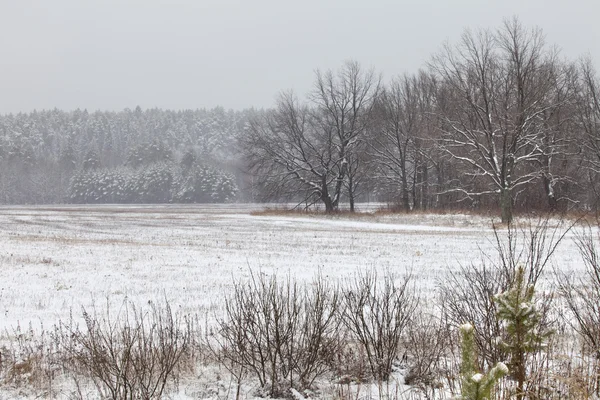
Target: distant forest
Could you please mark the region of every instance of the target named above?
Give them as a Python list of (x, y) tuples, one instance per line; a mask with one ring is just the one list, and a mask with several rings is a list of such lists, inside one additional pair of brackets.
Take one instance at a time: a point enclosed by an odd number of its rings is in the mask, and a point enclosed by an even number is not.
[(221, 109), (186, 111), (142, 110), (138, 108), (119, 112), (91, 112), (78, 110), (69, 112), (54, 110), (0, 116), (0, 202), (7, 204), (100, 203), (226, 202), (235, 200), (239, 193), (238, 184), (241, 180), (235, 144), (248, 119), (248, 112), (234, 112)]
[(209, 110), (166, 111), (158, 109), (99, 112), (55, 110), (0, 116), (0, 202), (7, 204), (44, 203), (137, 203), (263, 201), (289, 200), (304, 204), (321, 204), (326, 211), (336, 211), (345, 202), (353, 209), (356, 201), (385, 201), (405, 211), (450, 208), (500, 210), (503, 221), (511, 221), (513, 210), (589, 210), (597, 208), (600, 185), (600, 82), (590, 59), (564, 60), (553, 46), (546, 44), (541, 29), (529, 29), (513, 18), (496, 30), (466, 31), (458, 43), (445, 45), (421, 71), (384, 82), (376, 71), (363, 69), (357, 62), (348, 61), (336, 71), (316, 71), (313, 91), (303, 98), (283, 91), (273, 108), (264, 110), (225, 111), (222, 107)]

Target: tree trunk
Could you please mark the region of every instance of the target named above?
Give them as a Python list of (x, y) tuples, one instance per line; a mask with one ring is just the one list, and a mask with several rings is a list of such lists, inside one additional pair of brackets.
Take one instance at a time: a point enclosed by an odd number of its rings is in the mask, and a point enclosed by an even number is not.
[(349, 199), (350, 211), (352, 214), (355, 210), (355, 190), (353, 178), (352, 174), (348, 174), (348, 195)]
[(321, 190), (320, 196), (321, 200), (324, 204), (326, 213), (330, 213), (334, 211), (335, 205), (329, 194), (326, 180), (326, 176), (322, 178), (321, 187), (322, 185)]
[(510, 189), (506, 188), (502, 188), (500, 194), (501, 219), (502, 223), (509, 224), (511, 223), (513, 218), (512, 211), (512, 195)]
[(517, 388), (516, 399), (521, 400), (525, 399), (525, 394), (524, 387), (526, 375), (525, 376), (526, 373), (524, 369), (524, 366), (520, 365), (519, 365), (517, 373), (516, 372)]
[(437, 177), (437, 190), (438, 194), (436, 194), (435, 201), (435, 207), (442, 209), (448, 206), (448, 202), (444, 196), (438, 193), (446, 189), (445, 184), (445, 179), (446, 177), (444, 173), (443, 162), (439, 162), (435, 164), (435, 168)]
[(422, 167), (422, 181), (420, 182), (421, 204), (421, 209), (426, 211), (429, 207), (429, 202), (428, 171), (428, 165), (423, 163), (421, 169)]
[(326, 213), (331, 213), (334, 211), (334, 207), (333, 202), (329, 197), (330, 196), (322, 196), (321, 200), (322, 200), (325, 206), (325, 209)]
[(413, 184), (413, 209), (417, 209), (424, 210), (428, 208), (428, 197), (427, 193), (428, 189), (428, 173), (427, 166), (423, 161), (419, 161), (415, 170), (415, 178)]
[(401, 181), (402, 187), (402, 204), (405, 211), (405, 212), (409, 212), (410, 210), (410, 204), (409, 195), (408, 184), (405, 170), (403, 167), (402, 183)]
[(554, 185), (552, 179), (547, 176), (548, 175), (544, 173), (542, 177), (542, 179), (547, 200), (550, 211), (552, 212), (556, 211), (557, 207), (557, 201), (555, 195), (554, 189)]

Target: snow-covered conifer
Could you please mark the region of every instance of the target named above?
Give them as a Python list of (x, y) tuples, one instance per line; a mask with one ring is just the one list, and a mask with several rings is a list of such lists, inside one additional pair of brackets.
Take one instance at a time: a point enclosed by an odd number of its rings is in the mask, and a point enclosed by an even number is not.
[(543, 321), (542, 314), (537, 310), (534, 300), (534, 286), (526, 283), (524, 266), (518, 266), (515, 277), (511, 286), (507, 291), (496, 296), (495, 300), (498, 306), (498, 318), (505, 323), (505, 334), (501, 344), (510, 356), (509, 366), (517, 383), (517, 399), (523, 399), (525, 395), (525, 385), (527, 378), (527, 370), (526, 365), (528, 356), (539, 349), (547, 339), (552, 332), (543, 328)]
[(462, 358), (461, 364), (462, 387), (460, 400), (490, 400), (495, 386), (498, 381), (508, 373), (508, 369), (505, 364), (499, 363), (486, 374), (477, 371), (477, 361), (475, 349), (475, 332), (474, 328), (471, 324), (467, 323), (460, 326), (461, 338), (462, 338), (461, 351)]

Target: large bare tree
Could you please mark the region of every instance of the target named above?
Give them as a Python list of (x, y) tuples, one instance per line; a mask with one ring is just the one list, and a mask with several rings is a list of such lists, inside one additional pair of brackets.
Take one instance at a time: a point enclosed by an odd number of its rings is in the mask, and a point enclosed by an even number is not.
[(376, 177), (391, 186), (399, 194), (400, 204), (405, 211), (422, 207), (423, 187), (427, 182), (425, 176), (427, 170), (426, 157), (423, 151), (426, 146), (427, 136), (429, 126), (428, 122), (435, 85), (428, 75), (423, 72), (415, 76), (405, 75), (392, 80), (388, 88), (382, 92), (378, 102), (375, 114), (377, 118), (369, 144), (369, 149), (376, 167)]
[(251, 120), (247, 135), (243, 139), (243, 149), (248, 160), (251, 173), (256, 176), (262, 192), (265, 196), (273, 198), (305, 196), (303, 200), (322, 201), (329, 212), (335, 209), (335, 195), (330, 192), (331, 184), (336, 182), (339, 162), (334, 154), (332, 130), (315, 129), (314, 113), (305, 105), (301, 105), (293, 93), (282, 93), (277, 101), (275, 109), (257, 113)]
[(485, 31), (474, 33), (467, 31), (463, 34), (461, 42), (456, 46), (447, 45), (431, 62), (432, 69), (446, 85), (444, 106), (439, 110), (444, 121), (440, 143), (443, 150), (465, 167), (465, 176), (480, 184), (469, 187), (464, 180), (456, 190), (474, 198), (487, 194), (497, 195), (501, 209), (502, 221), (511, 222), (513, 199), (517, 191), (540, 177), (540, 170), (528, 167), (543, 155), (541, 143), (544, 131), (543, 116), (559, 104), (553, 94), (556, 54), (545, 46), (543, 33), (538, 29), (526, 30), (517, 19), (506, 20), (501, 29), (495, 32)]
[(588, 175), (590, 183), (596, 192), (594, 197), (598, 197), (597, 187), (600, 174), (600, 82), (590, 58), (586, 58), (581, 62), (580, 69), (580, 90), (578, 91), (577, 112), (577, 119), (582, 135), (581, 146), (589, 173)]
[(335, 73), (330, 70), (324, 73), (317, 71), (316, 76), (315, 89), (310, 97), (315, 106), (315, 112), (320, 126), (323, 131), (333, 130), (334, 140), (333, 144), (339, 163), (338, 179), (335, 188), (336, 198), (339, 202), (340, 190), (345, 183), (348, 193), (348, 197), (351, 211), (354, 211), (355, 198), (360, 185), (364, 179), (363, 171), (366, 164), (364, 160), (365, 136), (371, 117), (373, 108), (381, 87), (381, 78), (375, 74), (374, 69), (364, 70), (357, 61), (348, 61)]
[(551, 91), (547, 97), (548, 107), (541, 115), (539, 125), (541, 136), (539, 143), (541, 154), (533, 168), (539, 168), (543, 192), (548, 210), (555, 211), (561, 203), (565, 205), (578, 202), (570, 195), (576, 185), (574, 178), (581, 163), (581, 157), (577, 157), (578, 149), (573, 132), (577, 131), (574, 117), (576, 108), (577, 78), (576, 69), (574, 65), (556, 61), (553, 65), (549, 65), (548, 78), (551, 85)]
[(364, 163), (361, 158), (361, 150), (364, 146), (364, 136), (372, 108), (379, 91), (380, 81), (372, 70), (363, 71), (357, 62), (347, 62), (337, 73), (317, 71), (315, 87), (308, 104), (301, 104), (292, 93), (286, 93), (281, 95), (274, 110), (256, 114), (250, 125), (249, 135), (244, 139), (244, 149), (252, 171), (267, 195), (277, 199), (283, 195), (297, 198), (302, 195), (302, 201), (323, 202), (328, 213), (338, 209), (344, 187), (346, 187), (352, 210), (356, 193), (363, 177), (360, 173)]

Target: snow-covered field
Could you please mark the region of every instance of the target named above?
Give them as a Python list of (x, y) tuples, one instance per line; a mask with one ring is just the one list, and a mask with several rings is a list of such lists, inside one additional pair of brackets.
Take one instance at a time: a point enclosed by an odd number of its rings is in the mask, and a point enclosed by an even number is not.
[[(231, 292), (233, 279), (246, 279), (251, 272), (290, 274), (301, 279), (310, 279), (320, 270), (323, 275), (332, 279), (346, 279), (360, 269), (390, 270), (399, 274), (411, 273), (424, 298), (434, 296), (436, 284), (461, 264), (480, 261), (482, 252), (494, 255), (494, 238), (490, 218), (467, 215), (432, 215), (364, 214), (352, 217), (346, 215), (332, 216), (304, 214), (252, 213), (262, 208), (256, 205), (206, 205), (170, 206), (102, 206), (0, 207), (0, 333), (9, 335), (17, 326), (48, 327), (60, 320), (67, 320), (70, 310), (77, 314), (82, 306), (111, 303), (119, 306), (125, 297), (140, 305), (167, 297), (172, 306), (186, 313), (215, 316), (222, 310), (224, 296)], [(581, 270), (583, 266), (572, 238), (574, 233), (569, 233), (558, 249), (551, 266), (565, 270)], [(552, 276), (551, 267), (546, 275)]]
[[(249, 276), (250, 269), (267, 273), (289, 273), (299, 278), (312, 278), (320, 268), (324, 275), (337, 279), (351, 276), (358, 268), (388, 269), (402, 275), (410, 271), (425, 295), (431, 294), (438, 280), (443, 280), (446, 273), (462, 264), (481, 260), (480, 249), (493, 255), (494, 241), (490, 218), (462, 215), (398, 215), (364, 216), (356, 218), (303, 215), (252, 215), (260, 206), (253, 205), (195, 206), (120, 206), (0, 207), (0, 327), (2, 331), (20, 324), (47, 325), (67, 316), (69, 310), (105, 301), (107, 295), (115, 305), (124, 297), (142, 302), (167, 297), (171, 303), (187, 311), (219, 309), (234, 280)], [(573, 241), (569, 238), (561, 243), (553, 264), (562, 269), (581, 269), (582, 264)]]

